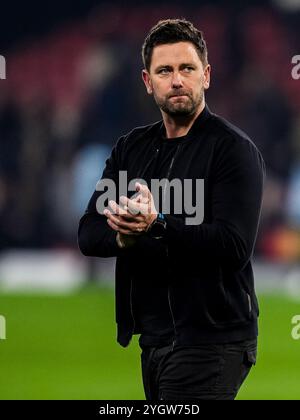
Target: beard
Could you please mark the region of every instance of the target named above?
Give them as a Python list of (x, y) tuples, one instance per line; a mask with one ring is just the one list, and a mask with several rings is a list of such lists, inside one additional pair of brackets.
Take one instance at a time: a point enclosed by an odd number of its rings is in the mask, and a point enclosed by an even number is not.
[[(156, 103), (162, 111), (171, 116), (189, 116), (194, 115), (201, 104), (203, 100), (204, 96), (204, 89), (203, 87), (195, 99), (189, 92), (179, 91), (173, 92), (163, 99), (157, 97), (154, 91), (154, 98)], [(171, 98), (177, 95), (187, 95), (177, 100), (172, 100)]]

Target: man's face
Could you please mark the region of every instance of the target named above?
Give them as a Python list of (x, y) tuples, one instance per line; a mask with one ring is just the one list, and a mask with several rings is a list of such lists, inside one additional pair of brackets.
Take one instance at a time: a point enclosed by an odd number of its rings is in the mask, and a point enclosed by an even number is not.
[(151, 62), (150, 71), (143, 70), (142, 76), (148, 93), (154, 96), (155, 101), (162, 111), (171, 116), (186, 116), (195, 114), (204, 101), (204, 91), (209, 88), (210, 76), (210, 65), (204, 67), (194, 45), (189, 42), (179, 42), (174, 44), (165, 44), (154, 47)]

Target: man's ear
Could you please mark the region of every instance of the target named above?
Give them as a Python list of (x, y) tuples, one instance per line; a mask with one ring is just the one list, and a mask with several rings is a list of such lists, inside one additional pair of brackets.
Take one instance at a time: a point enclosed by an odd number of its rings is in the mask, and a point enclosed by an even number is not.
[(207, 89), (209, 88), (210, 84), (211, 67), (208, 63), (204, 69), (204, 88)]
[(144, 83), (146, 87), (147, 92), (150, 96), (151, 95), (153, 91), (152, 87), (152, 83), (150, 77), (150, 76), (147, 70), (143, 69), (142, 72), (142, 78)]

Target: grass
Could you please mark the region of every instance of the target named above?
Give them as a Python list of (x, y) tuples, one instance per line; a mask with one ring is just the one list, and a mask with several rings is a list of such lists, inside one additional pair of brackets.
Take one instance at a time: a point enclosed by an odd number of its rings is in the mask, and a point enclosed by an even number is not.
[[(88, 288), (80, 292), (65, 296), (25, 295), (0, 295), (0, 314), (6, 317), (7, 339), (0, 341), (0, 399), (144, 399), (144, 395), (140, 369), (140, 350), (138, 344), (138, 337), (135, 336), (130, 346), (126, 350), (116, 343), (116, 328), (114, 318), (114, 295), (110, 289)], [(296, 341), (291, 338), (291, 319), (296, 314), (300, 314), (300, 304), (287, 298), (278, 296), (259, 296), (261, 313), (260, 324), (259, 354), (257, 365), (250, 374), (239, 394), (239, 399), (300, 399), (300, 340)]]
[(300, 399), (300, 340), (296, 340), (292, 339), (291, 332), (293, 327), (291, 320), (293, 316), (300, 313), (300, 303), (286, 297), (265, 295), (259, 298), (261, 314), (259, 320), (260, 329), (258, 359), (256, 367), (253, 369), (239, 394), (239, 399), (262, 399), (279, 400)]

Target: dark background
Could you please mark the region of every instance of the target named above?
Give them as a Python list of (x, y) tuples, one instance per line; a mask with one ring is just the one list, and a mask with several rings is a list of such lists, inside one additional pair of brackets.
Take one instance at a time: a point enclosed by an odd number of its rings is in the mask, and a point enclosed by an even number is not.
[[(114, 259), (88, 259), (79, 254), (76, 237), (78, 222), (101, 174), (107, 157), (118, 138), (136, 126), (151, 123), (161, 118), (153, 100), (147, 95), (140, 75), (142, 64), (140, 51), (146, 33), (159, 19), (184, 16), (204, 31), (212, 67), (212, 83), (206, 97), (210, 110), (228, 119), (247, 133), (261, 150), (267, 165), (267, 177), (261, 223), (253, 264), (260, 307), (258, 363), (239, 395), (241, 399), (300, 399), (299, 339), (292, 334), (294, 316), (300, 312), (300, 81), (292, 78), (292, 57), (300, 53), (300, 0), (248, 1), (164, 1), (138, 2), (64, 1), (57, 2), (2, 2), (0, 9), (0, 54), (6, 58), (6, 80), (0, 80), (0, 369), (0, 399), (133, 399), (144, 398), (139, 361), (140, 354), (136, 336), (132, 345), (126, 350), (116, 344), (114, 310)], [(6, 322), (7, 336), (5, 341), (2, 321)]]
[(212, 84), (206, 98), (211, 110), (222, 115), (247, 132), (260, 149), (266, 161), (268, 173), (262, 223), (256, 251), (261, 256), (279, 260), (298, 261), (300, 253), (298, 248), (300, 217), (300, 205), (295, 196), (299, 193), (299, 127), (300, 83), (291, 78), (291, 58), (300, 51), (298, 26), (300, 19), (299, 8), (288, 10), (268, 1), (234, 2), (228, 1), (178, 2), (103, 2), (99, 1), (42, 3), (33, 1), (25, 3), (7, 2), (1, 5), (0, 54), (5, 56), (7, 64), (7, 80), (1, 81), (0, 116), (0, 249), (25, 248), (76, 247), (76, 231), (78, 219), (102, 171), (105, 160), (118, 137), (136, 126), (150, 123), (161, 118), (151, 98), (146, 95), (140, 76), (142, 66), (140, 51), (145, 34), (161, 17), (185, 17), (192, 20), (204, 32), (208, 45), (210, 62), (212, 66)]

